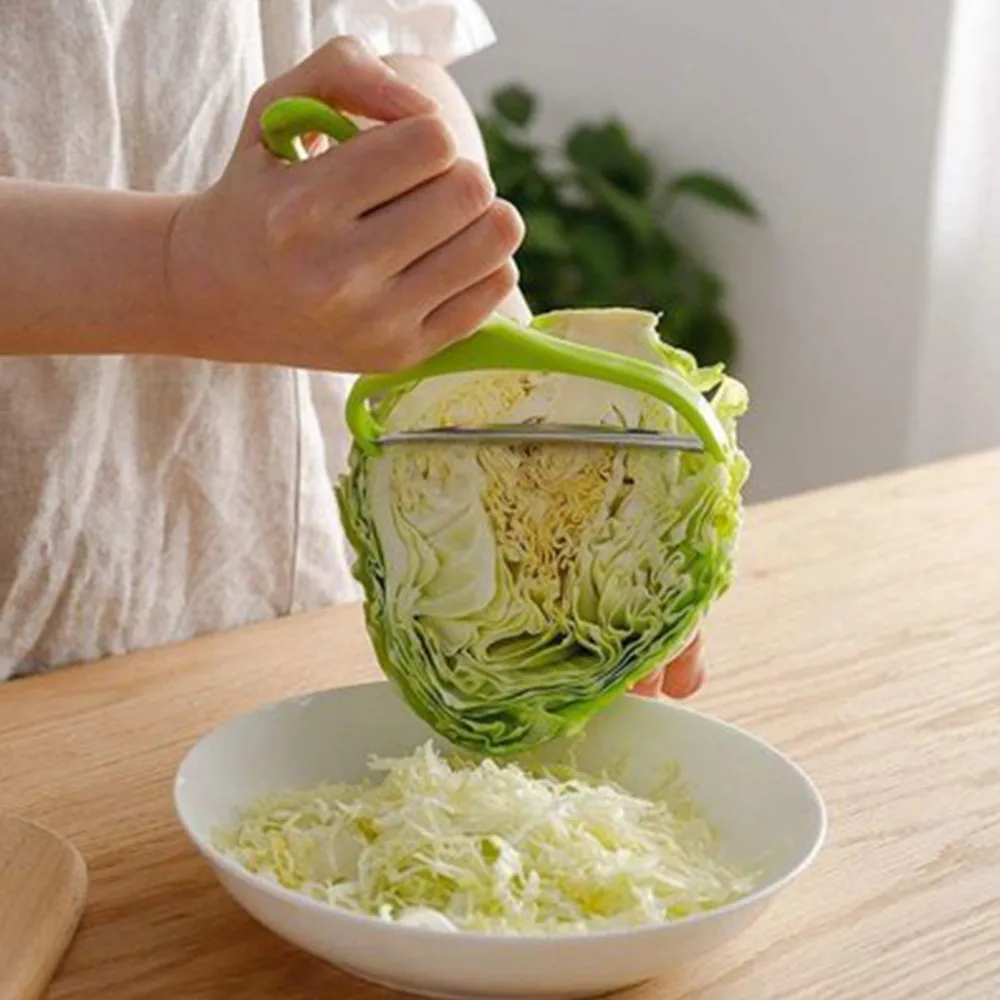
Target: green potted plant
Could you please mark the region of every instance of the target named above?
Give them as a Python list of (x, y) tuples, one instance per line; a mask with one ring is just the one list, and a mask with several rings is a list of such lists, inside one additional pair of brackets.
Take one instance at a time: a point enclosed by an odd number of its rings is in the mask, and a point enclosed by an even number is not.
[(714, 173), (699, 170), (664, 178), (652, 160), (635, 143), (625, 125), (616, 118), (574, 125), (554, 149), (533, 137), (537, 98), (522, 85), (509, 85), (494, 92), (479, 120), (499, 194), (517, 206), (526, 221), (526, 236), (518, 257), (524, 292), (534, 312), (570, 307), (627, 305), (663, 313), (659, 334), (665, 341), (692, 352), (702, 364), (732, 363), (736, 355), (737, 332), (723, 305), (725, 285), (721, 277), (696, 257), (674, 230), (671, 210), (679, 199), (693, 198), (754, 221), (761, 217), (756, 205), (735, 183)]

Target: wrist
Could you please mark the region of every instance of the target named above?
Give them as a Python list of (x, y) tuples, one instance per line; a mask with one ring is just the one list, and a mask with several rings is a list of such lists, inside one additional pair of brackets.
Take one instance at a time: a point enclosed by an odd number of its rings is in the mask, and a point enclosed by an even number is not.
[(162, 259), (164, 315), (166, 322), (162, 331), (161, 353), (173, 356), (200, 358), (211, 357), (205, 332), (213, 327), (208, 306), (213, 299), (212, 288), (216, 283), (213, 273), (213, 254), (205, 252), (205, 227), (202, 221), (206, 208), (203, 195), (182, 195), (175, 199), (163, 231)]
[(6, 306), (0, 318), (0, 355), (104, 355), (169, 353), (177, 319), (177, 304), (168, 290), (164, 252), (174, 213), (181, 200), (171, 195), (103, 190), (0, 179), (0, 297)]

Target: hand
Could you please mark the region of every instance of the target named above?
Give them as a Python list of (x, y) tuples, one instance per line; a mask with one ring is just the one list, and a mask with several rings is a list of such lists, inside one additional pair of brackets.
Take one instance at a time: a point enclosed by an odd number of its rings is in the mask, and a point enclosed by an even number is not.
[(654, 697), (665, 695), (670, 698), (683, 699), (695, 694), (702, 685), (704, 678), (704, 670), (702, 660), (702, 643), (700, 633), (680, 655), (634, 686), (632, 692), (640, 695)]
[[(171, 296), (178, 304), (178, 354), (232, 362), (254, 362), (361, 373), (406, 368), (472, 332), (517, 286), (517, 273), (511, 257), (524, 235), (520, 217), (510, 205), (497, 199), (487, 172), (457, 155), (454, 137), (432, 102), (354, 40), (340, 37), (258, 92), (250, 107), (239, 143), (222, 178), (208, 191), (180, 200), (166, 254)], [(286, 164), (264, 150), (259, 137), (258, 116), (271, 101), (290, 95), (316, 96), (351, 114), (385, 122), (305, 163)]]

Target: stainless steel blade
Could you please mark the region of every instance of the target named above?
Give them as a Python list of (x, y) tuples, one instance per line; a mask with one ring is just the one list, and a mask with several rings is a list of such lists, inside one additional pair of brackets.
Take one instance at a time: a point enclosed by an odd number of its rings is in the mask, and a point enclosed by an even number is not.
[(600, 426), (555, 424), (535, 425), (514, 425), (487, 425), (472, 427), (445, 427), (388, 433), (377, 439), (377, 443), (385, 445), (413, 443), (514, 443), (591, 444), (601, 446), (613, 446), (651, 448), (699, 453), (704, 451), (704, 444), (697, 437), (673, 435), (644, 429), (604, 428)]

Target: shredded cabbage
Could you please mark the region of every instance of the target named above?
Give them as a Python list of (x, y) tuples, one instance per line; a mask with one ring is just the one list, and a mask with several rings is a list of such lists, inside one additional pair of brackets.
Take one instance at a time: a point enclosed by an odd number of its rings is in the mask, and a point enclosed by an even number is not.
[(235, 827), (218, 834), (216, 845), (247, 870), (330, 905), (393, 922), (441, 930), (504, 934), (591, 932), (658, 924), (716, 908), (752, 891), (754, 875), (722, 862), (712, 829), (691, 802), (675, 777), (655, 800), (640, 799), (610, 781), (589, 778), (568, 767), (443, 757), (429, 742), (404, 759), (374, 759), (369, 766), (382, 780), (285, 791), (261, 798), (242, 812)]

